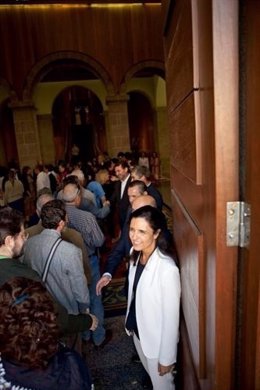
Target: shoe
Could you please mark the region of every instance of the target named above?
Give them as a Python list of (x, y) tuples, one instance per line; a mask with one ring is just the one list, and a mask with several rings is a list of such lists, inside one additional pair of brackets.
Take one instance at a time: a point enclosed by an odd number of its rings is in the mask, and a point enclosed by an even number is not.
[(131, 362), (134, 363), (141, 363), (141, 361), (138, 354), (134, 354), (131, 358)]
[(100, 345), (95, 345), (95, 349), (98, 350), (103, 349), (105, 346), (106, 345), (110, 342), (113, 336), (113, 333), (111, 329), (107, 329), (105, 335), (105, 339), (103, 341)]

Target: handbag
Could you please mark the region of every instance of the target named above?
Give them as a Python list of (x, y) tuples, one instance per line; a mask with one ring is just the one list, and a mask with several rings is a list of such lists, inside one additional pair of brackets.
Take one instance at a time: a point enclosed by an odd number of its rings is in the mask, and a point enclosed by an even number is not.
[(56, 241), (54, 243), (49, 253), (47, 260), (46, 260), (42, 275), (42, 282), (45, 283), (46, 281), (50, 266), (52, 260), (56, 250), (60, 243), (61, 243), (62, 240), (59, 236)]

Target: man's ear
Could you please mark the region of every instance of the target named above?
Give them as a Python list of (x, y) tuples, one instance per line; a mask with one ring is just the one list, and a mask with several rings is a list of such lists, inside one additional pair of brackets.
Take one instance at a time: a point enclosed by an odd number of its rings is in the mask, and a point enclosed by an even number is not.
[(60, 220), (58, 224), (58, 227), (59, 231), (62, 231), (64, 228), (66, 224), (66, 222), (62, 220)]
[(4, 243), (4, 245), (10, 248), (11, 248), (13, 247), (14, 237), (10, 235), (9, 235), (5, 238)]

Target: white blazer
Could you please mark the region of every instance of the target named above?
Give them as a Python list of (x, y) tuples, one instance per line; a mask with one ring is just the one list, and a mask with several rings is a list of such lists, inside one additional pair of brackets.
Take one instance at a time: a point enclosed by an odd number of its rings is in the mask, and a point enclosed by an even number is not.
[[(180, 294), (181, 292), (179, 271), (173, 259), (165, 255), (157, 248), (150, 257), (143, 271), (138, 283), (136, 293), (136, 317), (141, 346), (144, 354), (147, 358), (157, 358), (160, 364), (167, 366), (176, 362), (177, 348), (179, 337), (179, 326)], [(138, 260), (136, 264), (130, 263), (127, 313), (126, 318), (128, 314), (132, 298), (133, 286)]]

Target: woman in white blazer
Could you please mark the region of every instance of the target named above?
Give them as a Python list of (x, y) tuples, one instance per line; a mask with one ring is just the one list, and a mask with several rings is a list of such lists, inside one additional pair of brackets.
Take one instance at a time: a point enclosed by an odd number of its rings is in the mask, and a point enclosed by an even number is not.
[(161, 231), (163, 227), (162, 214), (158, 209), (150, 206), (145, 206), (133, 212), (130, 219), (130, 237), (132, 244), (129, 274), (128, 303), (126, 318), (126, 330), (129, 335), (133, 335), (134, 343), (142, 363), (144, 367), (150, 376), (154, 390), (174, 390), (175, 387), (172, 374), (175, 368), (179, 330), (180, 282), (179, 271), (174, 260), (163, 250)]

